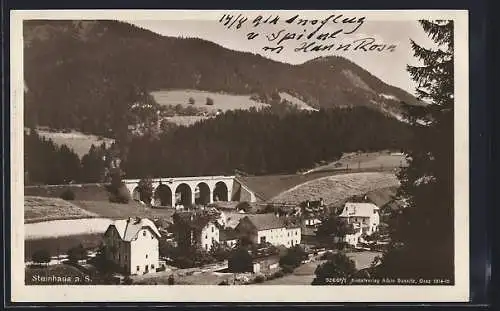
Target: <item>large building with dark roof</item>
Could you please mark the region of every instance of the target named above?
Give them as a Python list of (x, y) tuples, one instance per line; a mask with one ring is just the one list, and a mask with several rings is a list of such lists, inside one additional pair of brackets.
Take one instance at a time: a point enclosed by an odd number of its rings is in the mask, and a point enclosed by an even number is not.
[(289, 218), (285, 217), (280, 217), (273, 213), (268, 214), (256, 214), (248, 215), (241, 219), (236, 229), (239, 232), (240, 236), (246, 236), (251, 241), (256, 244), (269, 243), (276, 246), (282, 245), (286, 247), (291, 247), (301, 243), (301, 228), (299, 223), (293, 221)]

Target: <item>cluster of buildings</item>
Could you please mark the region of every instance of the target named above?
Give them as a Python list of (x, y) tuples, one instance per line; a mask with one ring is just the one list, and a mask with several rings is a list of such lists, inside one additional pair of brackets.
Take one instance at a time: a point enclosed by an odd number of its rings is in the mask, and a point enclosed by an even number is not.
[(269, 243), (276, 246), (282, 245), (286, 247), (291, 247), (301, 243), (301, 228), (300, 223), (273, 213), (259, 214), (251, 214), (220, 212), (198, 211), (188, 211), (184, 212), (179, 212), (174, 215), (174, 229), (180, 245), (200, 248), (208, 251), (216, 245), (224, 245), (230, 247), (234, 247), (240, 240), (244, 238), (254, 244), (262, 244)]
[[(212, 209), (176, 212), (173, 217), (173, 222), (167, 233), (162, 227), (163, 239), (167, 235), (174, 235), (178, 247), (192, 247), (209, 251), (215, 246), (222, 245), (233, 249), (243, 239), (256, 245), (263, 245), (270, 244), (289, 248), (302, 243), (303, 227), (316, 227), (321, 224), (321, 220), (311, 216), (299, 218), (284, 216), (275, 213), (253, 214), (238, 212), (220, 211), (214, 208)], [(159, 266), (159, 242), (162, 235), (156, 225), (150, 219), (131, 218), (123, 220), (118, 220), (111, 224), (104, 235), (105, 253), (106, 258), (116, 264), (124, 271), (131, 274), (142, 274), (156, 271)], [(353, 230), (344, 236), (335, 239), (352, 245), (357, 246), (365, 235), (370, 235), (377, 231), (380, 223), (378, 206), (371, 203), (346, 203), (338, 217), (351, 226)]]

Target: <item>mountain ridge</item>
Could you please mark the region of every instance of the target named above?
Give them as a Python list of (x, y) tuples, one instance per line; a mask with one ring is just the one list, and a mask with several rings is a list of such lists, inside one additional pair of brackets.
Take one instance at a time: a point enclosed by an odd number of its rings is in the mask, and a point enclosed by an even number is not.
[(102, 135), (106, 127), (114, 127), (118, 122), (113, 114), (127, 113), (134, 99), (133, 90), (137, 88), (148, 92), (165, 89), (193, 89), (246, 95), (255, 93), (264, 103), (270, 103), (278, 92), (286, 92), (315, 108), (366, 106), (390, 115), (401, 114), (401, 101), (411, 104), (419, 103), (411, 94), (399, 88), (389, 85), (353, 62), (340, 56), (319, 57), (300, 64), (291, 64), (269, 59), (259, 54), (231, 50), (213, 42), (197, 38), (180, 38), (163, 36), (150, 30), (119, 21), (48, 21), (24, 21), (25, 57), (26, 111), (30, 123), (58, 128), (72, 128)]

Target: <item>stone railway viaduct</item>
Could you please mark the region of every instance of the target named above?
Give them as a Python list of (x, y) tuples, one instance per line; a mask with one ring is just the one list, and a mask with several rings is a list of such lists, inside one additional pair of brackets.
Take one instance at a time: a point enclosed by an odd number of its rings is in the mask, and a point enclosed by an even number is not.
[[(152, 178), (153, 190), (153, 196), (151, 204), (158, 206), (174, 206), (178, 204), (186, 205), (197, 204), (208, 204), (217, 201), (231, 201), (232, 198), (235, 176), (201, 176), (197, 177), (178, 177)], [(140, 200), (138, 186), (140, 179), (125, 179), (123, 181), (131, 194), (134, 200)]]

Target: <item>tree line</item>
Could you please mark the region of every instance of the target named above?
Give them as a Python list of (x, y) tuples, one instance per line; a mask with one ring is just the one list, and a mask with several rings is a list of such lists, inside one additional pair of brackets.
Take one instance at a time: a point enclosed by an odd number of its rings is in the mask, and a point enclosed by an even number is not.
[(266, 174), (295, 173), (299, 170), (309, 168), (322, 161), (335, 161), (345, 152), (373, 151), (402, 148), (412, 134), (407, 125), (369, 108), (357, 107), (352, 108), (320, 110), (319, 112), (291, 111), (287, 113), (276, 113), (270, 108), (260, 110), (238, 111), (229, 111), (214, 118), (197, 123), (189, 127), (180, 127), (154, 138), (146, 136), (132, 138), (128, 145), (128, 152), (123, 164), (127, 176), (138, 178), (149, 176), (187, 176), (233, 174), (235, 169), (252, 175)]
[(92, 145), (88, 153), (80, 159), (76, 153), (65, 144), (57, 146), (52, 140), (39, 135), (34, 128), (24, 132), (24, 153), (25, 185), (42, 184), (51, 184), (55, 185), (59, 184), (78, 183), (99, 183), (111, 181), (112, 175), (112, 169), (117, 166), (116, 160), (118, 154), (116, 143), (108, 146), (104, 143), (99, 146)]
[(386, 149), (400, 149), (411, 135), (407, 125), (371, 109), (359, 107), (353, 108), (322, 110), (318, 112), (308, 112), (290, 109), (288, 112), (278, 113), (272, 108), (244, 111), (229, 111), (214, 118), (203, 121), (189, 127), (176, 127), (159, 135), (146, 135), (131, 137), (120, 144), (94, 146), (79, 160), (77, 155), (65, 145), (58, 147), (51, 141), (39, 136), (36, 132), (25, 136), (26, 168), (31, 182), (51, 184), (61, 184), (71, 182), (93, 183), (106, 181), (109, 169), (113, 166), (113, 159), (119, 158), (122, 162), (120, 166), (128, 178), (136, 178), (164, 176), (190, 176), (228, 174), (233, 174), (235, 169), (254, 175), (263, 174), (295, 173), (299, 170), (312, 167), (316, 162), (337, 160), (343, 152), (372, 151)]

